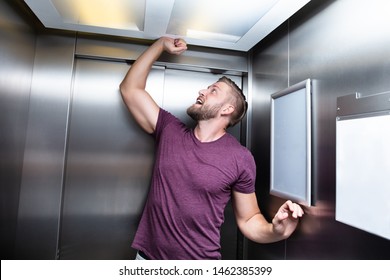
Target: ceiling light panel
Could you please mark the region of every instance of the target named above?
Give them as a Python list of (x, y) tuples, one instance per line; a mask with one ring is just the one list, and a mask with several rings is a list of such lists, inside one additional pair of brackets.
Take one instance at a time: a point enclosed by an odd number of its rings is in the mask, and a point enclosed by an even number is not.
[(103, 27), (121, 29), (143, 31), (144, 27), (145, 0), (65, 0), (50, 0), (65, 23)]
[(126, 37), (144, 39), (156, 39), (162, 36), (180, 37), (185, 39), (188, 44), (202, 46), (243, 51), (248, 51), (255, 45), (311, 0), (24, 0), (45, 27), (50, 28)]
[(176, 0), (173, 7), (167, 33), (192, 38), (209, 40), (224, 41), (232, 43), (236, 42), (254, 26), (272, 7), (279, 0), (265, 0), (261, 1), (257, 0), (199, 0), (195, 1), (181, 0)]

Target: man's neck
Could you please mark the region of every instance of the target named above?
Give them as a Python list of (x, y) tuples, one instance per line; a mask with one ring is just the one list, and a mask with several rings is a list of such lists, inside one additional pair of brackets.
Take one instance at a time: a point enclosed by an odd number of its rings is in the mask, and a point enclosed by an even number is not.
[(220, 126), (215, 123), (208, 121), (199, 121), (197, 125), (194, 130), (195, 137), (201, 142), (210, 142), (215, 141), (222, 137), (226, 132), (226, 130), (224, 127)]

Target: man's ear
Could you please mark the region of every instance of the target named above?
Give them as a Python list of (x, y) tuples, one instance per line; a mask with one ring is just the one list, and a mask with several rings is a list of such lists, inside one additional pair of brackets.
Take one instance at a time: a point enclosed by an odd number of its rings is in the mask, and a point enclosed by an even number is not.
[(235, 110), (234, 106), (230, 104), (225, 104), (227, 105), (224, 105), (221, 111), (221, 115), (231, 115), (234, 111)]

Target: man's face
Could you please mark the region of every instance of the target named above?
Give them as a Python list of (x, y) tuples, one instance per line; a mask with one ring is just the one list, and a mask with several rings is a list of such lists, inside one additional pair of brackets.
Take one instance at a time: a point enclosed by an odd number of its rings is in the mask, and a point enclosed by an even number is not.
[(217, 82), (205, 89), (199, 91), (199, 95), (196, 101), (196, 103), (191, 106), (187, 109), (187, 114), (196, 121), (207, 120), (215, 118), (219, 115), (222, 108), (226, 103), (227, 97), (227, 93), (229, 89), (229, 86), (222, 82)]

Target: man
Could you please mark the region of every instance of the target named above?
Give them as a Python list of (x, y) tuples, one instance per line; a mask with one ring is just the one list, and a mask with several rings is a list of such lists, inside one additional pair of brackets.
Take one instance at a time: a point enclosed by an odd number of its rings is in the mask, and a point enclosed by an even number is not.
[(295, 229), (303, 211), (299, 205), (288, 201), (281, 206), (271, 223), (265, 220), (259, 209), (255, 193), (255, 163), (252, 154), (227, 132), (226, 128), (239, 122), (245, 114), (247, 108), (245, 98), (239, 88), (229, 79), (224, 77), (206, 89), (200, 91), (195, 103), (186, 112), (198, 122), (194, 129), (189, 129), (175, 117), (158, 106), (145, 89), (147, 77), (153, 64), (164, 51), (178, 56), (188, 48), (184, 40), (162, 37), (149, 47), (130, 68), (120, 86), (121, 93), (125, 103), (140, 126), (148, 133), (152, 134), (156, 141), (156, 160), (148, 199), (132, 246), (139, 251), (137, 258), (144, 259), (220, 259), (220, 228), (223, 222), (223, 213), (226, 205), (231, 197), (237, 224), (241, 232), (250, 240), (261, 243), (275, 242), (289, 237)]

